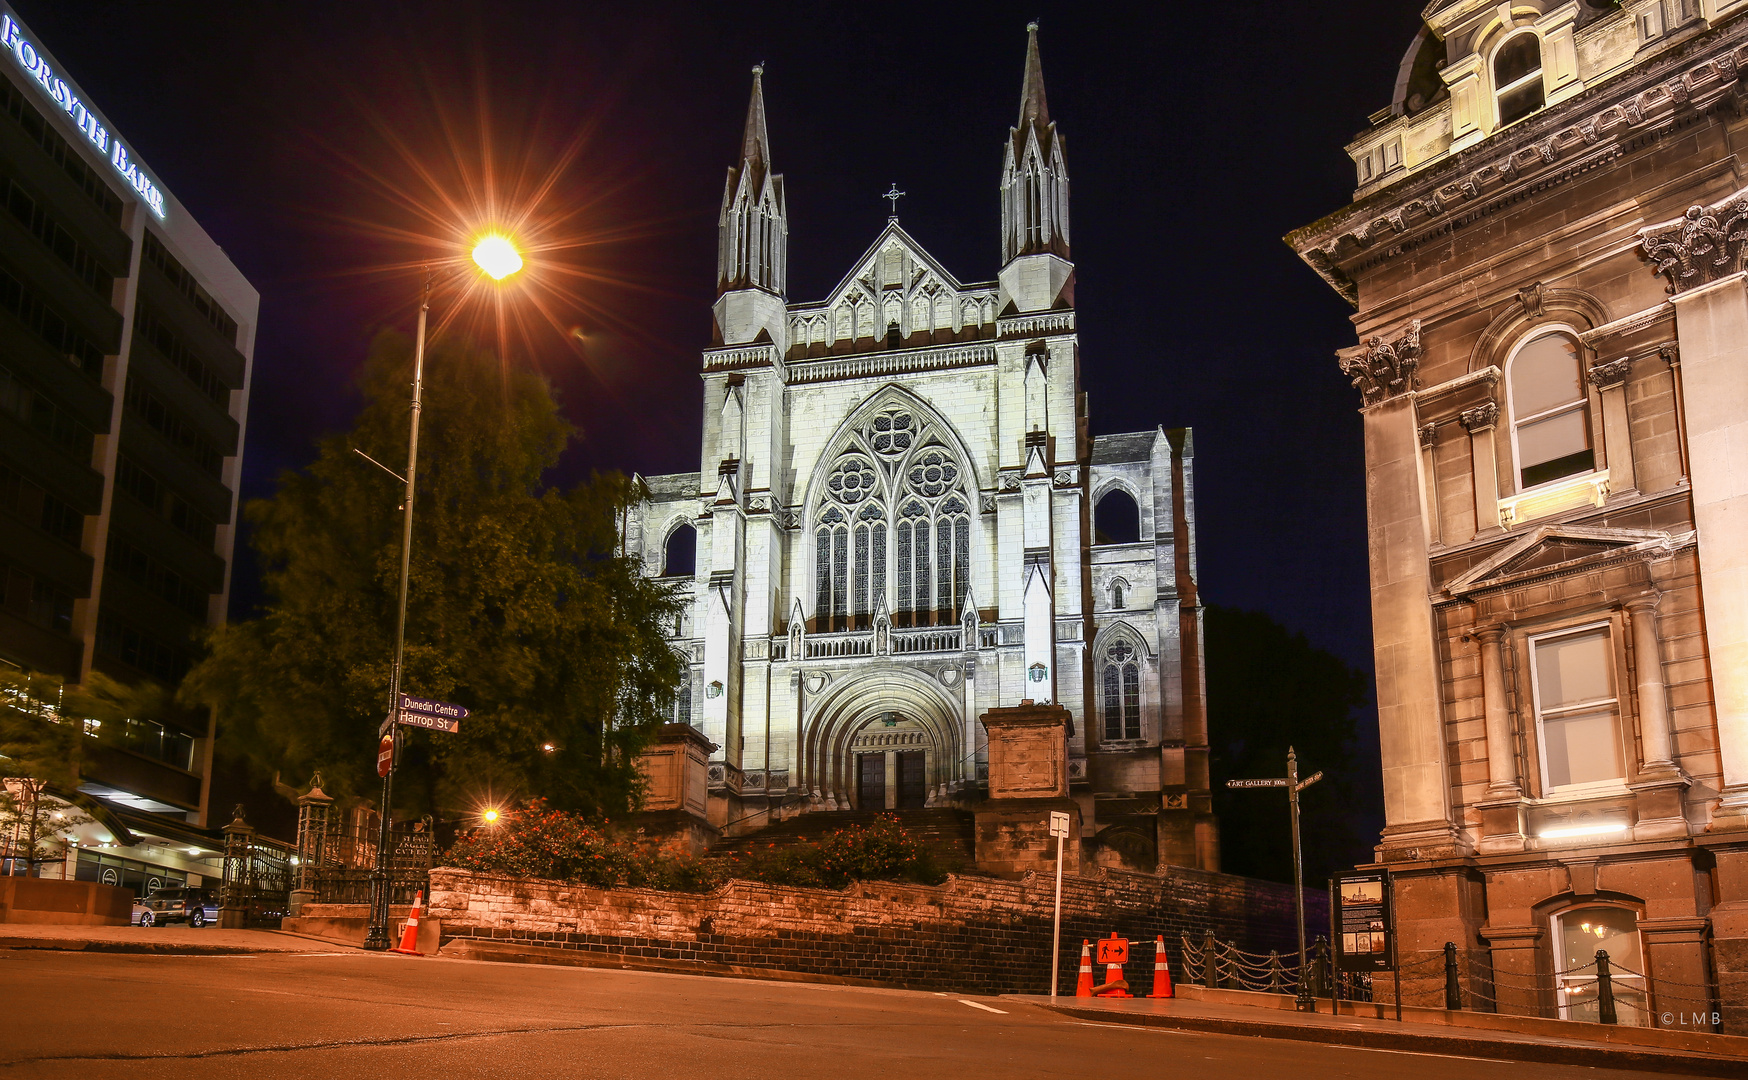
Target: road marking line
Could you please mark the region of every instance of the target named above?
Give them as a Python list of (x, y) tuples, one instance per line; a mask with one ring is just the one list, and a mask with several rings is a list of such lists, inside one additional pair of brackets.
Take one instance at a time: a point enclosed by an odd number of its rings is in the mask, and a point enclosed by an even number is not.
[(959, 999), (960, 1003), (967, 1005), (971, 1007), (993, 1013), (1004, 1015), (1009, 1014), (1004, 1010), (997, 1009), (972, 1000), (964, 999)]

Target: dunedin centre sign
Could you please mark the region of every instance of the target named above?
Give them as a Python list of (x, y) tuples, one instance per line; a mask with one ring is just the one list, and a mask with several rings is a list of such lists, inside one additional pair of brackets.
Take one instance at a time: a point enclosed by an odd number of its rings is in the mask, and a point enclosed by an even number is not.
[(33, 44), (23, 36), (23, 27), (8, 13), (0, 13), (0, 44), (37, 83), (48, 97), (71, 118), (78, 129), (95, 148), (106, 156), (115, 170), (136, 192), (144, 204), (161, 220), (166, 216), (164, 194), (155, 183), (132, 159), (128, 150), (119, 138), (108, 132), (98, 118), (79, 98), (71, 84), (55, 75), (47, 61)]

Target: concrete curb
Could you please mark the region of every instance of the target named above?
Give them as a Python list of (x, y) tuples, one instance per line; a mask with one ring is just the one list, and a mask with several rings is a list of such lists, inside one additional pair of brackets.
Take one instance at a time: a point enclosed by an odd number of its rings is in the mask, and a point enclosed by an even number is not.
[(264, 952), (301, 952), (301, 950), (215, 945), (186, 944), (169, 942), (126, 942), (91, 939), (65, 939), (0, 936), (0, 950), (34, 950), (79, 951), (132, 954), (179, 955), (246, 955)]
[(1488, 1038), (1474, 1034), (1458, 1034), (1330, 1024), (1296, 1024), (1289, 1020), (1232, 1018), (1183, 1014), (1128, 1012), (1049, 1002), (1025, 995), (1003, 995), (1082, 1020), (1178, 1030), (1469, 1057), (1494, 1060), (1573, 1065), (1711, 1077), (1748, 1078), (1748, 1059), (1648, 1048), (1541, 1039)]

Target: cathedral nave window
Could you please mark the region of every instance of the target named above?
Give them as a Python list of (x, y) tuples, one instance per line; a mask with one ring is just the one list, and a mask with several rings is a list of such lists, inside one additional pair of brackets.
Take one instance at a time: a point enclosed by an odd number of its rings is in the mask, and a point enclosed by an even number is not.
[(1119, 640), (1110, 645), (1104, 652), (1102, 678), (1104, 725), (1104, 737), (1108, 740), (1141, 739), (1140, 700), (1140, 670), (1138, 652), (1128, 641)]
[(1520, 490), (1569, 476), (1594, 470), (1587, 392), (1577, 340), (1563, 331), (1538, 335), (1520, 347), (1507, 364), (1509, 400)]

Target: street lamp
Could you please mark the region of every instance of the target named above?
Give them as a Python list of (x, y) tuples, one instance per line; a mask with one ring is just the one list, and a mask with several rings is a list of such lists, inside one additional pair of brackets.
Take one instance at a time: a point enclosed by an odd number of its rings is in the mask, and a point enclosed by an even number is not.
[[(417, 321), (407, 470), (403, 478), (405, 487), (403, 529), (394, 660), (392, 665), (388, 718), (384, 732), (391, 741), (396, 738), (404, 650), (417, 462), (422, 404), (422, 378), (432, 277), (426, 274)], [(371, 912), (364, 948), (372, 950), (387, 950), (390, 946), (388, 931), (391, 893), (390, 864), (392, 780), (395, 764), (392, 748), (383, 779), (378, 845), (371, 877)], [(512, 241), (500, 233), (491, 233), (481, 237), (472, 250), (472, 257), (481, 270), (498, 282), (522, 269), (523, 260)]]

